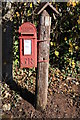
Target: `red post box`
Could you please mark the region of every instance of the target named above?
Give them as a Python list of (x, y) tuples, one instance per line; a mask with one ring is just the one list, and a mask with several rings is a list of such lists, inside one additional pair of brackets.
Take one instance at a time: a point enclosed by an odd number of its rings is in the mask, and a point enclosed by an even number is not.
[(28, 22), (25, 23), (23, 23), (19, 28), (20, 37), (19, 35), (20, 45), (20, 67), (23, 68), (28, 68), (37, 67), (37, 32), (35, 27), (32, 23)]

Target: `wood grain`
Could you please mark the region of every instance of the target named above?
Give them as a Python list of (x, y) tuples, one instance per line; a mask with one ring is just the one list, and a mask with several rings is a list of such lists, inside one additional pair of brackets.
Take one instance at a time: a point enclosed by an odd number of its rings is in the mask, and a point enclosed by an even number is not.
[[(41, 108), (41, 110), (45, 109), (47, 102), (47, 97), (48, 81), (48, 74), (49, 60), (49, 45), (50, 35), (50, 31), (51, 19), (49, 15), (46, 10), (44, 10), (41, 15), (40, 18), (39, 33), (39, 38), (40, 40), (44, 40), (44, 42), (39, 42), (38, 45), (38, 61), (41, 60), (47, 60), (48, 62), (42, 61), (44, 62), (38, 62), (37, 75), (37, 101), (36, 108), (40, 110)], [(46, 40), (48, 41), (45, 41)]]

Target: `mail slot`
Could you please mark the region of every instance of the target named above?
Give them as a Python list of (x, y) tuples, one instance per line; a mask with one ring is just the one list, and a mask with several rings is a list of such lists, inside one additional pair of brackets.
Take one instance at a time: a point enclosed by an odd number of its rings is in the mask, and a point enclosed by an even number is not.
[(29, 22), (25, 22), (27, 23), (23, 23), (19, 28), (19, 32), (20, 34), (19, 39), (20, 43), (19, 41), (20, 45), (20, 68), (28, 68), (37, 67), (37, 32), (35, 27), (34, 24), (33, 24)]

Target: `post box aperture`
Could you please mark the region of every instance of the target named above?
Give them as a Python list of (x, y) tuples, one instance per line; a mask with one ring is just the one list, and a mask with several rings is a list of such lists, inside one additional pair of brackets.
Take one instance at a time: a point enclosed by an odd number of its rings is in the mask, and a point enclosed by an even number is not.
[(27, 23), (23, 23), (19, 28), (20, 37), (19, 35), (20, 45), (20, 67), (23, 68), (28, 68), (37, 67), (37, 34), (35, 26), (31, 23), (29, 22), (25, 22)]

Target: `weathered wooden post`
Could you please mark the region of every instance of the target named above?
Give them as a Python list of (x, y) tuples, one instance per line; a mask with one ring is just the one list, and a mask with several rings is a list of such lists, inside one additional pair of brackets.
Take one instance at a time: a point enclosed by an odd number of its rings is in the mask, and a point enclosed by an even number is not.
[(39, 34), (38, 37), (39, 35), (38, 46), (38, 60), (37, 75), (36, 91), (37, 90), (36, 96), (37, 94), (36, 108), (40, 110), (44, 110), (46, 106), (47, 102), (47, 98), (48, 82), (48, 75), (49, 59), (49, 49), (50, 37), (50, 33), (51, 19), (50, 14), (47, 12), (50, 12), (50, 8), (53, 12), (59, 13), (58, 12), (51, 4), (47, 3), (43, 4), (42, 5), (42, 9), (40, 4), (40, 8), (37, 13), (40, 14), (39, 30)]

